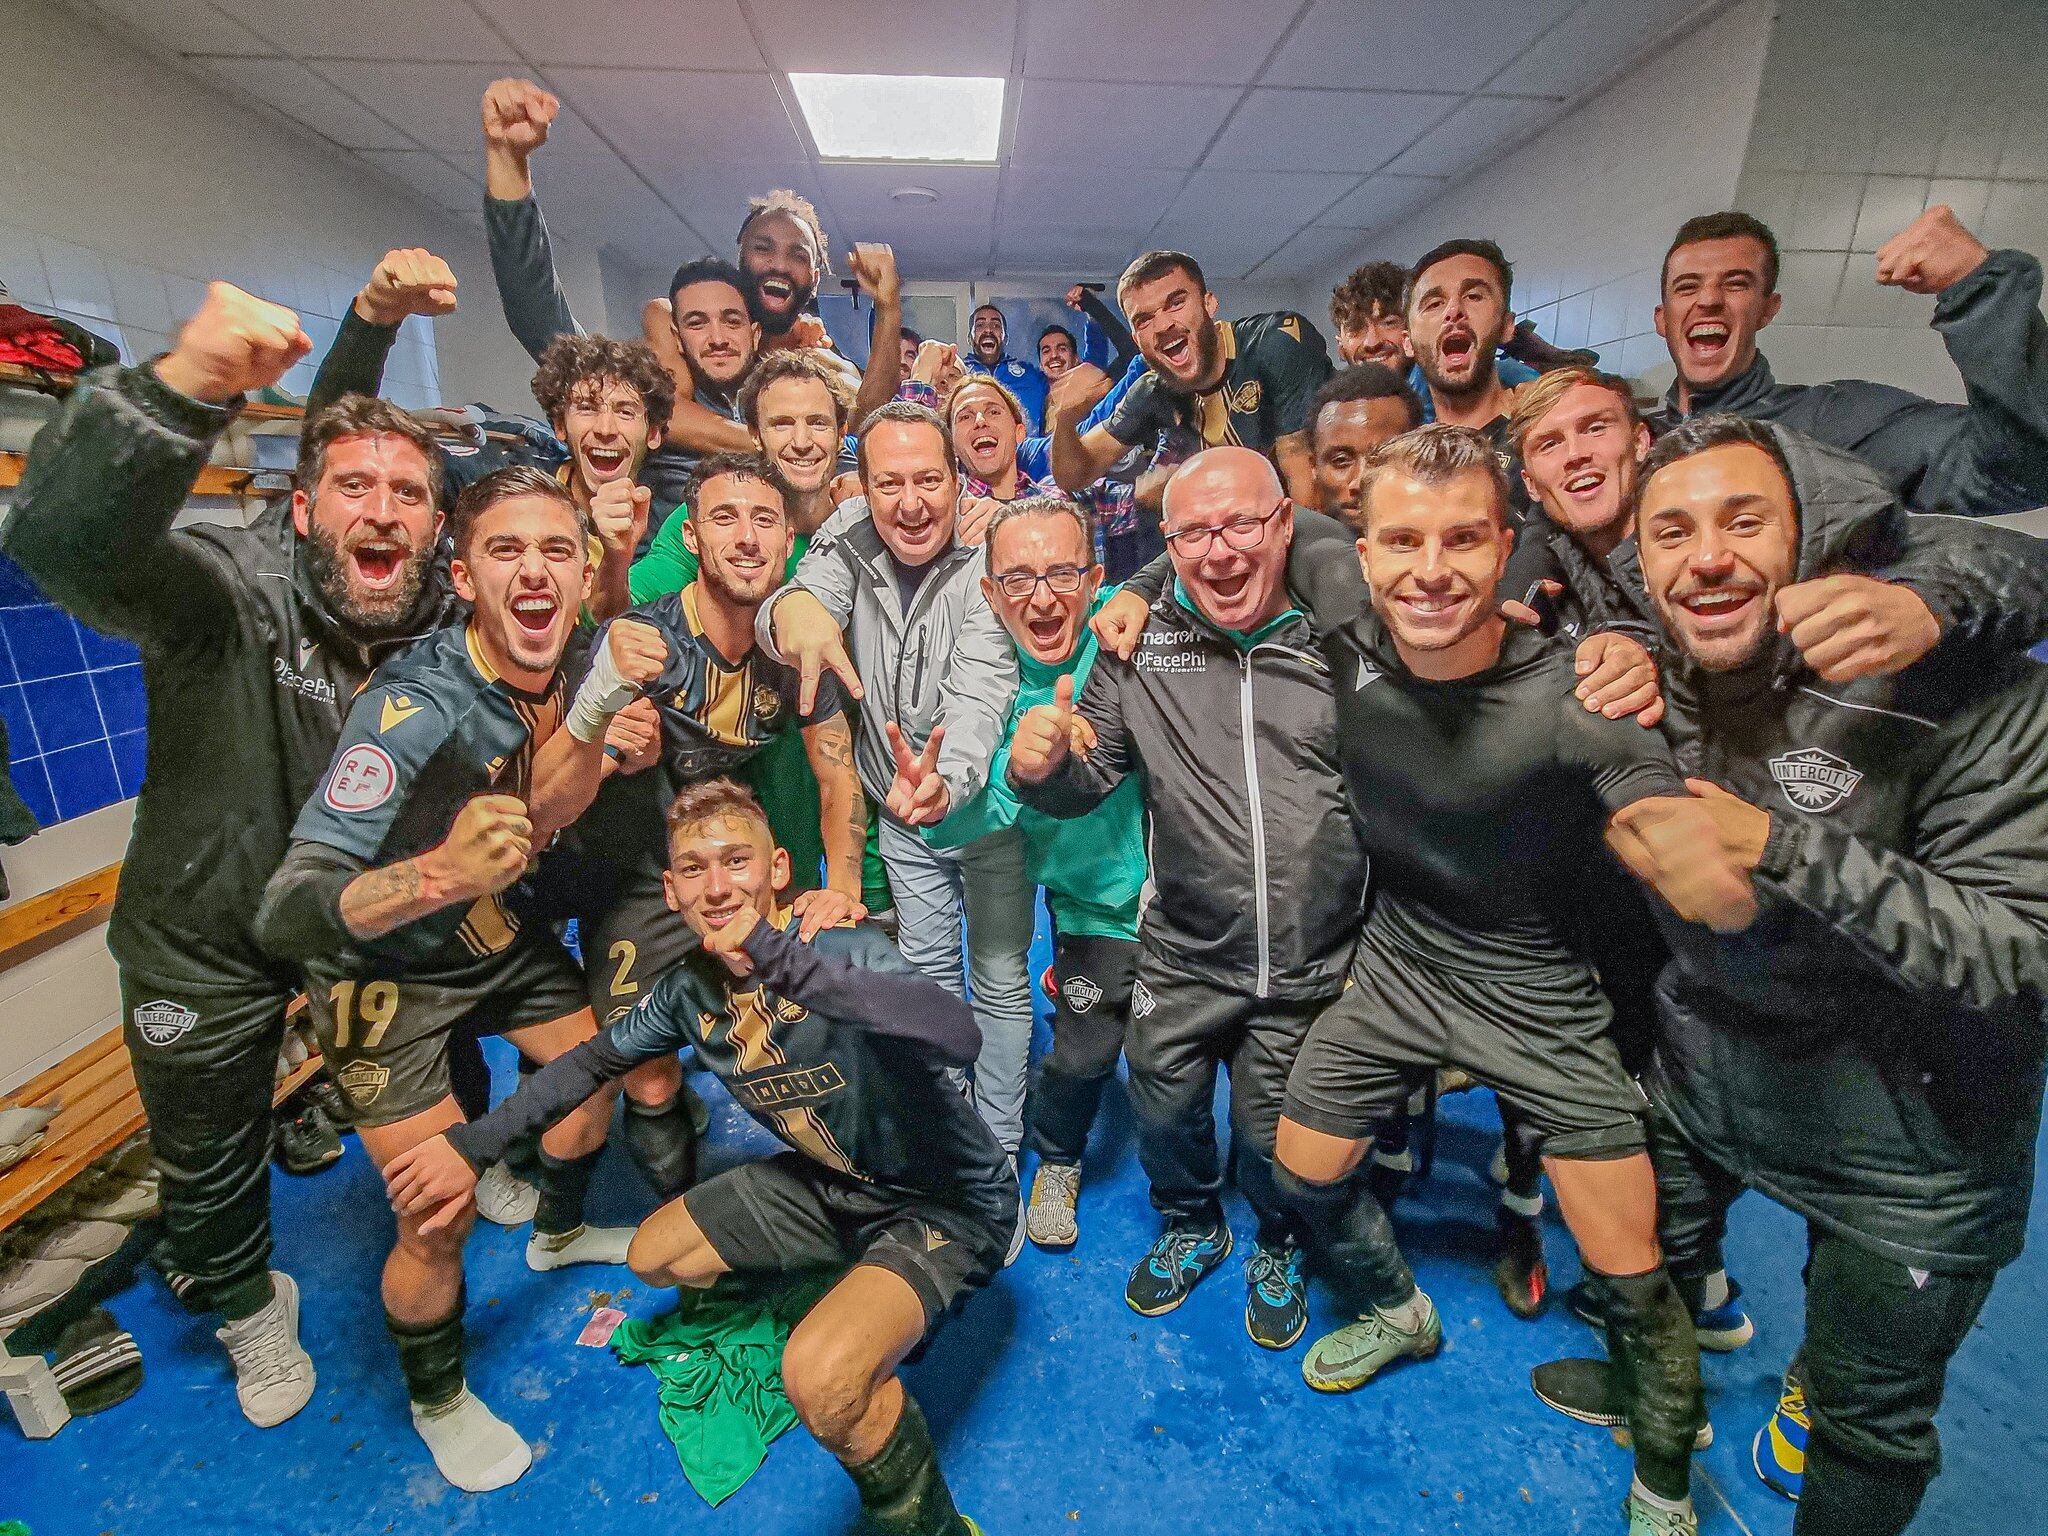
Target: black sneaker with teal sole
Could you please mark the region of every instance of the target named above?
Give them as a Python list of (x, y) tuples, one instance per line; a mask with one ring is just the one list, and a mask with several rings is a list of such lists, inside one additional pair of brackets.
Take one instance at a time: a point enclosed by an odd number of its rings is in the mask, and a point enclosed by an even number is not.
[(1277, 1247), (1258, 1244), (1246, 1264), (1247, 1295), (1244, 1318), (1247, 1333), (1255, 1343), (1269, 1350), (1285, 1350), (1304, 1332), (1308, 1315), (1301, 1249), (1292, 1243)]
[(1196, 1284), (1222, 1262), (1232, 1250), (1233, 1240), (1228, 1224), (1220, 1222), (1212, 1226), (1194, 1227), (1171, 1225), (1164, 1229), (1146, 1256), (1134, 1267), (1126, 1287), (1126, 1304), (1143, 1316), (1158, 1316), (1177, 1308)]

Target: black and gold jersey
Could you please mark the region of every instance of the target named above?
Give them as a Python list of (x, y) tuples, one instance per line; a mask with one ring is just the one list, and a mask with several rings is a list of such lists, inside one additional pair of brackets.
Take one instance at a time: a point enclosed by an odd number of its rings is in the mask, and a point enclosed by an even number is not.
[[(565, 704), (560, 674), (540, 693), (520, 689), (500, 676), (485, 657), (467, 623), (442, 628), (379, 670), (352, 704), (327, 775), (297, 817), (292, 842), (319, 844), (373, 869), (416, 856), (442, 843), (462, 806), (477, 795), (496, 793), (531, 799), (534, 755), (564, 722)], [(433, 914), (365, 947), (398, 957), (426, 958), (457, 942), (470, 955), (493, 954), (509, 945), (519, 924), (497, 897)]]
[(1269, 453), (1280, 438), (1307, 430), (1312, 397), (1333, 371), (1325, 339), (1310, 320), (1294, 311), (1275, 311), (1218, 323), (1217, 330), (1225, 364), (1223, 377), (1213, 390), (1191, 396), (1172, 389), (1156, 372), (1148, 371), (1136, 380), (1103, 426), (1114, 439), (1128, 446), (1154, 447), (1165, 433), (1191, 433), (1203, 447), (1238, 445)]

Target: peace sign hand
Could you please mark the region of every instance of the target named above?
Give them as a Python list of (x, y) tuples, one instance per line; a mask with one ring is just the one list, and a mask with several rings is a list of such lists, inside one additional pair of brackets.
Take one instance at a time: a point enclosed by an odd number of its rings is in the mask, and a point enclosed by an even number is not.
[(899, 727), (892, 721), (884, 725), (894, 759), (895, 776), (885, 802), (886, 811), (905, 825), (915, 828), (934, 825), (945, 817), (950, 807), (950, 790), (936, 768), (945, 728), (936, 726), (921, 752), (913, 756)]

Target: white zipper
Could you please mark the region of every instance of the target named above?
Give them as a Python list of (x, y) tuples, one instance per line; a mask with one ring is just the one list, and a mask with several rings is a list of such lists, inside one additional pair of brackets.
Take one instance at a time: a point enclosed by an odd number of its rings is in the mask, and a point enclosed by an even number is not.
[(1256, 761), (1252, 688), (1252, 654), (1247, 650), (1241, 656), (1241, 697), (1240, 720), (1250, 819), (1255, 923), (1258, 948), (1257, 997), (1265, 999), (1270, 985), (1270, 950), (1265, 838), (1259, 778)]

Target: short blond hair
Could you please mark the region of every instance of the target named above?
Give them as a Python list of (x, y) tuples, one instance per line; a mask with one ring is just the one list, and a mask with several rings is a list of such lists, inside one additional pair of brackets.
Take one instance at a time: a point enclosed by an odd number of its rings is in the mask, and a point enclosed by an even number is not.
[(755, 824), (763, 828), (772, 847), (775, 839), (766, 812), (751, 791), (729, 778), (720, 777), (687, 786), (677, 794), (666, 815), (667, 832), (671, 848), (677, 836), (685, 831), (727, 817)]
[(1644, 424), (1631, 387), (1623, 378), (1585, 365), (1573, 365), (1548, 371), (1516, 389), (1509, 422), (1509, 439), (1518, 456), (1522, 453), (1526, 439), (1538, 423), (1554, 409), (1563, 396), (1573, 388), (1589, 386), (1605, 390), (1621, 400), (1630, 432)]

